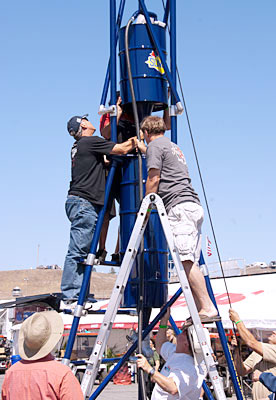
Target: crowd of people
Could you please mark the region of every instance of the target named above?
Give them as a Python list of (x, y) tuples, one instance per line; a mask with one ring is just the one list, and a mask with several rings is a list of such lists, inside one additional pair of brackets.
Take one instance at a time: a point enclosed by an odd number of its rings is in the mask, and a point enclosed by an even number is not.
[[(146, 183), (146, 194), (158, 193), (164, 203), (176, 246), (186, 273), (202, 323), (209, 323), (221, 320), (208, 294), (204, 279), (198, 265), (201, 247), (201, 228), (203, 220), (203, 210), (199, 198), (192, 185), (185, 158), (179, 147), (165, 136), (168, 125), (166, 112), (162, 117), (149, 116), (144, 119), (140, 126), (145, 141), (138, 141), (134, 130), (132, 117), (123, 112), (119, 96), (117, 104), (118, 144), (110, 140), (110, 119), (107, 115), (101, 119), (101, 130), (102, 138), (94, 135), (96, 129), (86, 116), (75, 116), (70, 119), (67, 126), (68, 132), (75, 140), (71, 151), (72, 169), (72, 177), (65, 207), (68, 218), (71, 224), (69, 246), (65, 261), (61, 284), (62, 296), (62, 308), (74, 307), (79, 296), (84, 272), (84, 266), (81, 260), (88, 254), (99, 212), (104, 203), (108, 158), (112, 155), (123, 155), (133, 151), (139, 151), (146, 154), (148, 177)], [(73, 399), (84, 399), (79, 383), (69, 368), (54, 360), (53, 352), (63, 333), (63, 323), (59, 314), (53, 310), (34, 314), (25, 320), (20, 330), (19, 341), (19, 353), (21, 360), (12, 366), (6, 373), (2, 388), (2, 400)], [(151, 342), (153, 357), (147, 358), (142, 354), (138, 354), (137, 367), (143, 369), (148, 376), (147, 385), (147, 396), (153, 400), (180, 399), (198, 400), (202, 397), (202, 384), (206, 374), (205, 368), (194, 358), (193, 349), (187, 330), (192, 322), (188, 320), (183, 326), (180, 334), (176, 335), (168, 323), (170, 315), (169, 309), (161, 320), (156, 337)], [(237, 342), (233, 341), (235, 366), (240, 377), (253, 372), (253, 400), (274, 399), (276, 388), (276, 331), (269, 336), (268, 343), (259, 342), (247, 329), (237, 313), (231, 309), (230, 316), (242, 340), (253, 352), (244, 362), (238, 350)], [(111, 205), (107, 212), (97, 257), (106, 258), (105, 242), (111, 210)], [(120, 173), (116, 178), (116, 188), (120, 179)], [(114, 253), (114, 259), (118, 252), (118, 243)], [(117, 194), (113, 192), (113, 197), (118, 198)], [(160, 371), (162, 358), (164, 363)]]

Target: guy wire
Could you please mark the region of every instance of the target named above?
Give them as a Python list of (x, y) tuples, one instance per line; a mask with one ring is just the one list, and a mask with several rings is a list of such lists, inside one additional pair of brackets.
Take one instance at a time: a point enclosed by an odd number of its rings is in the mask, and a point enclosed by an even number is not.
[[(177, 66), (176, 65), (176, 70), (180, 88), (186, 117), (191, 140), (194, 153), (197, 167), (198, 171), (203, 192), (204, 198), (211, 227), (212, 234), (214, 239), (216, 251), (217, 253), (222, 274), (230, 307), (232, 308), (230, 297), (226, 281), (226, 278), (224, 273), (221, 259), (214, 228), (208, 202), (204, 184), (197, 154), (190, 122), (187, 108), (185, 100), (184, 95), (182, 84), (180, 77), (179, 71)], [(169, 34), (170, 34), (170, 30), (169, 23), (167, 23), (168, 29)], [(162, 0), (164, 11), (165, 9), (164, 0)]]

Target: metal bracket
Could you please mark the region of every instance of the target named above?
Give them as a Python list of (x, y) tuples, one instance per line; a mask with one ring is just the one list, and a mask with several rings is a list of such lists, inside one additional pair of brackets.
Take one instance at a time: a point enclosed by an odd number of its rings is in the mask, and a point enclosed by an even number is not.
[(184, 109), (181, 102), (177, 102), (179, 103), (176, 103), (176, 105), (171, 105), (169, 108), (169, 115), (172, 116), (177, 116), (182, 114), (184, 110)]
[(200, 267), (200, 269), (204, 276), (208, 276), (209, 275), (208, 268), (206, 264), (201, 264)]
[(85, 265), (91, 266), (94, 265), (94, 261), (96, 256), (94, 255), (96, 254), (89, 253), (86, 260), (85, 261)]
[(169, 116), (177, 116), (177, 110), (175, 105), (171, 105), (169, 108)]
[(176, 113), (179, 115), (181, 115), (184, 111), (184, 109), (181, 102), (177, 102), (176, 105), (176, 109), (177, 109)]
[(69, 366), (70, 362), (70, 359), (63, 358), (61, 362), (64, 366), (65, 365)]
[(117, 116), (117, 109), (116, 105), (112, 105), (108, 107), (103, 106), (105, 105), (100, 105), (98, 112), (99, 115), (103, 115), (109, 113), (111, 117)]
[(75, 317), (79, 317), (80, 318), (83, 314), (83, 306), (78, 304), (75, 309), (74, 311), (74, 315)]

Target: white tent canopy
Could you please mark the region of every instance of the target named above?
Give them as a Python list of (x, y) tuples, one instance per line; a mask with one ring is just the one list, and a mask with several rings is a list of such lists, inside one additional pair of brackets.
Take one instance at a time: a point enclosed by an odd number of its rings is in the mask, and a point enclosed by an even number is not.
[[(252, 328), (271, 330), (276, 330), (276, 310), (275, 306), (276, 294), (276, 273), (267, 273), (263, 274), (226, 278), (226, 282), (233, 310), (237, 311), (247, 327)], [(222, 320), (224, 328), (232, 328), (232, 324), (228, 317), (229, 305), (225, 284), (222, 278), (211, 279), (211, 283)], [(189, 312), (183, 295), (181, 295), (171, 309), (172, 316), (179, 327), (189, 316)], [(81, 318), (80, 323), (80, 329), (98, 329), (103, 319), (103, 314), (97, 315), (93, 314)], [(116, 317), (113, 328), (137, 328), (137, 317), (128, 315), (119, 314)], [(179, 283), (173, 283), (169, 285), (169, 298), (180, 288)], [(72, 322), (72, 316), (64, 315), (65, 328), (69, 329)], [(97, 307), (101, 309), (106, 309), (109, 300), (96, 303)], [(152, 320), (160, 310), (154, 309), (152, 313)]]
[[(226, 278), (226, 287), (223, 278), (211, 279), (211, 283), (221, 317), (224, 328), (232, 328), (232, 323), (229, 318), (229, 303), (227, 293), (228, 290), (232, 308), (239, 313), (240, 317), (248, 328), (252, 328), (273, 330), (276, 329), (276, 310), (275, 306), (276, 300), (276, 273), (268, 274), (264, 274)], [(176, 322), (184, 319), (189, 316), (186, 303), (182, 294), (175, 304), (172, 309), (172, 315)], [(179, 284), (169, 284), (169, 296), (173, 295), (179, 287)]]

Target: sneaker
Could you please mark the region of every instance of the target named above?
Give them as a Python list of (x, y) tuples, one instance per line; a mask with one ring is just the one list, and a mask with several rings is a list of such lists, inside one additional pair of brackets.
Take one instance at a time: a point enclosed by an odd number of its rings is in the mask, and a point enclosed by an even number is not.
[(107, 253), (108, 252), (104, 249), (99, 249), (96, 253), (96, 259), (98, 259), (98, 262), (103, 263), (105, 260)]
[(60, 303), (60, 308), (59, 306), (60, 311), (65, 311), (65, 310), (73, 312), (75, 308), (77, 305), (77, 300), (73, 301), (67, 300), (61, 300)]
[[(60, 308), (59, 306), (60, 311), (64, 311), (73, 313), (77, 305), (78, 301), (76, 300), (61, 300), (60, 303)], [(93, 308), (93, 304), (89, 302), (85, 302), (83, 308), (83, 310), (87, 311)]]

